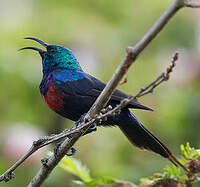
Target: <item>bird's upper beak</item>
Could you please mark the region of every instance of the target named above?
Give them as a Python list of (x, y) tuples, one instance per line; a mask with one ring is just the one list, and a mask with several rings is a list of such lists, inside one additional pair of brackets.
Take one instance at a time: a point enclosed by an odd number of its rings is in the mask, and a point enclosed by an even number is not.
[[(36, 47), (26, 47), (22, 48), (19, 50), (30, 49), (37, 51), (38, 51), (41, 56), (41, 57), (45, 57), (44, 56), (47, 52), (43, 50)], [(47, 48), (48, 44), (47, 44), (41, 40), (36, 38), (31, 37), (27, 37), (23, 39), (28, 39), (33, 40), (39, 43), (46, 48)]]

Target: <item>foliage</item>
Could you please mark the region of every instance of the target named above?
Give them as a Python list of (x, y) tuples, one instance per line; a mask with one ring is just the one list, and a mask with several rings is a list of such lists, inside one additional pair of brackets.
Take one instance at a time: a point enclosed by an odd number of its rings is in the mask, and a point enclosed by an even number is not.
[(116, 180), (113, 178), (109, 177), (105, 177), (93, 178), (90, 176), (89, 169), (85, 166), (78, 160), (74, 158), (66, 157), (65, 156), (59, 164), (59, 166), (68, 172), (76, 176), (82, 180), (74, 180), (73, 182), (77, 184), (82, 185), (84, 184), (87, 187), (96, 187), (101, 184), (113, 184)]
[(87, 169), (84, 165), (83, 166), (81, 162), (73, 158), (65, 157), (65, 158), (61, 160), (63, 161), (59, 163), (59, 166), (65, 170), (77, 176), (83, 181), (87, 182), (91, 181), (91, 176), (90, 176), (88, 168)]
[[(140, 178), (141, 184), (138, 186), (150, 186), (154, 187), (158, 186), (175, 187), (179, 185), (181, 186), (185, 186), (189, 184), (193, 184), (198, 183), (200, 184), (200, 150), (198, 149), (192, 148), (188, 142), (186, 146), (182, 145), (180, 146), (181, 150), (181, 157), (179, 161), (188, 168), (190, 172), (188, 173), (184, 173), (180, 168), (175, 166), (176, 165), (168, 165), (163, 169), (163, 173), (156, 173), (151, 176), (144, 178)], [(88, 187), (98, 187), (99, 185), (112, 184), (111, 186), (116, 186), (119, 184), (119, 180), (109, 177), (101, 177), (95, 178), (91, 177), (90, 172), (89, 174), (89, 169), (81, 163), (81, 162), (74, 158), (65, 157), (60, 163), (59, 166), (68, 172), (74, 175), (80, 179), (81, 180), (74, 180), (73, 182), (79, 185), (85, 186)], [(126, 186), (136, 186), (136, 185), (129, 182), (121, 181), (120, 180), (120, 185), (125, 187)], [(191, 166), (191, 161), (198, 161), (194, 163), (196, 163), (196, 170), (193, 170), (190, 168), (195, 166), (194, 164)]]
[(191, 148), (189, 142), (187, 142), (185, 147), (182, 143), (180, 147), (181, 151), (183, 158), (182, 156), (183, 164), (185, 164), (187, 160), (195, 158), (199, 158), (200, 154), (200, 149)]
[[(141, 183), (146, 185), (150, 185), (152, 186), (170, 179), (177, 185), (181, 185), (183, 186), (189, 183), (193, 184), (196, 183), (200, 183), (200, 159), (200, 151), (199, 149), (191, 148), (189, 143), (187, 142), (185, 147), (182, 143), (180, 147), (181, 151), (181, 157), (179, 160), (183, 165), (187, 166), (190, 172), (188, 173), (184, 173), (180, 168), (175, 166), (176, 165), (168, 165), (163, 169), (163, 173), (161, 174), (155, 174), (152, 176), (146, 178), (142, 178), (141, 181)], [(196, 166), (198, 167), (196, 171), (194, 173), (193, 170), (190, 168), (195, 166), (191, 166), (191, 161), (195, 161), (197, 160)]]

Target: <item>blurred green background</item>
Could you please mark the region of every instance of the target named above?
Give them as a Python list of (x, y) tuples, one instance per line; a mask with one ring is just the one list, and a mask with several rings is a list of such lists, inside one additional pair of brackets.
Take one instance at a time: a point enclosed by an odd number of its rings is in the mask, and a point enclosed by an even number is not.
[[(56, 44), (65, 46), (73, 50), (84, 70), (102, 80), (107, 82), (125, 55), (125, 48), (136, 43), (152, 25), (168, 6), (171, 0), (162, 1), (158, 0), (151, 1), (145, 0), (96, 0), (58, 0), (0, 0), (0, 82), (1, 86), (0, 97), (0, 170), (1, 174), (31, 145), (32, 139), (45, 134), (55, 133), (72, 126), (74, 122), (59, 117), (46, 106), (42, 99), (38, 87), (42, 77), (41, 68), (41, 60), (38, 54), (32, 51), (16, 51), (20, 48), (27, 46), (42, 47), (33, 41), (23, 40), (21, 39), (29, 36), (39, 38), (50, 44)], [(188, 8), (180, 11), (143, 53), (127, 74), (128, 82), (118, 88), (125, 92), (134, 94), (158, 76), (168, 65), (173, 54), (178, 50), (181, 54), (177, 66), (169, 81), (157, 88), (153, 94), (144, 97), (139, 101), (153, 108), (155, 112), (139, 111), (134, 111), (141, 122), (163, 141), (178, 157), (180, 143), (185, 144), (188, 140), (192, 146), (199, 147), (200, 143), (200, 93), (199, 83), (200, 77), (200, 14), (197, 10)], [(109, 176), (138, 183), (140, 178), (150, 175), (154, 172), (158, 172), (169, 162), (158, 155), (146, 151), (142, 151), (132, 146), (118, 128), (98, 128), (98, 131), (82, 138), (75, 146), (78, 150), (75, 156), (90, 168), (94, 176)], [(53, 150), (52, 145), (33, 157), (15, 172), (17, 178), (7, 183), (0, 183), (0, 186), (26, 186), (40, 167), (40, 159), (47, 155), (48, 150)], [(61, 169), (56, 168), (44, 185), (49, 187), (60, 186), (72, 186), (73, 177)]]

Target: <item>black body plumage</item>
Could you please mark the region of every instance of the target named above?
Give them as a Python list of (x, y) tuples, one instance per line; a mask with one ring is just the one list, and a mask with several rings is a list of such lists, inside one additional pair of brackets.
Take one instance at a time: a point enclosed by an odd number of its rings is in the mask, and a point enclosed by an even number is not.
[[(44, 42), (35, 38), (25, 38), (27, 39), (31, 39), (36, 41), (43, 45), (48, 51), (44, 51), (38, 48), (28, 47), (22, 49), (32, 49), (38, 51), (42, 57), (43, 73), (43, 79), (40, 85), (40, 90), (46, 104), (54, 111), (62, 116), (75, 121), (79, 120), (79, 118), (87, 112), (105, 87), (105, 84), (101, 81), (83, 71), (73, 53), (67, 48), (55, 45), (48, 45)], [(114, 116), (108, 117), (108, 120), (101, 123), (104, 126), (118, 126), (127, 137), (132, 144), (142, 149), (146, 149), (154, 152), (160, 155), (181, 166), (185, 169), (172, 154), (169, 149), (138, 121), (134, 114), (128, 108), (134, 108), (148, 110), (152, 109), (134, 101), (122, 109), (120, 114)], [(119, 104), (121, 100), (128, 97), (126, 94), (116, 89), (107, 105), (114, 107)]]

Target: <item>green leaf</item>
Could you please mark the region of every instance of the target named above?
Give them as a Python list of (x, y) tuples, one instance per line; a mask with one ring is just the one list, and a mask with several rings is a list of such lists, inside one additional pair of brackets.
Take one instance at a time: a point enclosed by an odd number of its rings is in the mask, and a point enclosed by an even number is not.
[(163, 177), (166, 178), (170, 178), (176, 180), (178, 180), (179, 176), (180, 178), (181, 173), (181, 169), (173, 165), (171, 166), (167, 165), (163, 170), (164, 170)]
[(198, 149), (192, 148), (190, 146), (189, 142), (187, 142), (185, 148), (184, 145), (182, 145), (180, 146), (181, 150), (181, 152), (184, 158), (187, 159), (198, 158), (200, 155), (200, 151)]
[(188, 157), (187, 153), (183, 144), (182, 143), (180, 147), (182, 155), (187, 158)]
[(59, 164), (60, 167), (72, 174), (80, 178), (82, 180), (74, 180), (73, 182), (81, 186), (92, 187), (97, 187), (101, 184), (111, 184), (115, 183), (116, 180), (110, 177), (101, 177), (96, 179), (92, 179), (92, 178), (89, 173), (89, 169), (85, 166), (78, 160), (74, 158), (68, 157), (64, 157), (60, 163)]
[(64, 157), (59, 164), (60, 167), (72, 174), (75, 175), (81, 179), (84, 183), (87, 182), (91, 181), (92, 179), (89, 173), (89, 169), (85, 166), (78, 160), (74, 158), (66, 157)]
[(81, 186), (85, 186), (83, 182), (84, 181), (76, 180), (71, 181), (76, 184)]
[(97, 187), (102, 184), (111, 184), (115, 183), (116, 180), (110, 177), (102, 177), (100, 178), (94, 179), (88, 182), (85, 182), (86, 187)]

